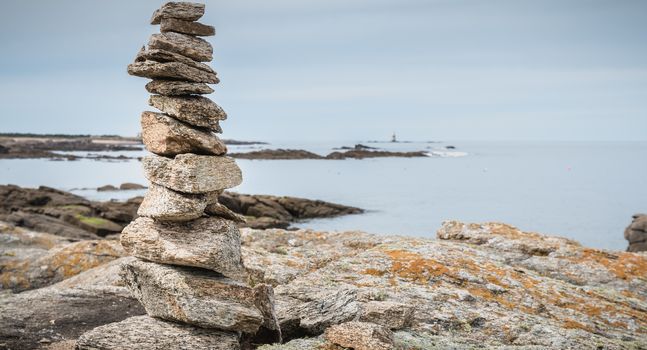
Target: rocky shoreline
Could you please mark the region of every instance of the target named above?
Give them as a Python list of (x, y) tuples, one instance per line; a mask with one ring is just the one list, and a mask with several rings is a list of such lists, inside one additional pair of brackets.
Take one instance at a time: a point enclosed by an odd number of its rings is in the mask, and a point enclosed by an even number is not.
[[(43, 186), (36, 189), (19, 187), (12, 185), (0, 185), (0, 220), (19, 227), (52, 234), (72, 240), (93, 239), (118, 235), (124, 227), (137, 217), (137, 210), (143, 201), (143, 197), (135, 197), (123, 202), (99, 202), (91, 201), (71, 193)], [(322, 201), (291, 197), (240, 194), (231, 192), (225, 192), (219, 196), (219, 202), (244, 219), (242, 226), (257, 228), (287, 228), (301, 221), (316, 218), (324, 218), (363, 213), (362, 209)], [(121, 184), (125, 188), (133, 188), (135, 184)]]
[[(0, 159), (25, 159), (46, 158), (54, 160), (72, 160), (85, 159), (108, 160), (128, 160), (140, 158), (121, 155), (115, 156), (107, 154), (91, 154), (84, 156), (73, 155), (59, 152), (106, 152), (129, 151), (140, 151), (144, 149), (141, 138), (117, 136), (67, 135), (10, 134), (0, 134)], [(262, 145), (267, 143), (252, 141), (229, 140), (223, 139), (223, 143), (227, 145)]]
[[(511, 226), (499, 223), (467, 224), (452, 221), (444, 223), (437, 233), (438, 240), (393, 236), (378, 236), (356, 231), (334, 233), (305, 230), (290, 231), (278, 229), (260, 230), (247, 228), (240, 230), (244, 266), (255, 281), (271, 284), (275, 288), (276, 312), (284, 337), (284, 344), (261, 346), (261, 350), (370, 349), (418, 350), (423, 349), (643, 349), (647, 341), (647, 255), (643, 253), (617, 252), (586, 248), (571, 240), (521, 231)], [(119, 274), (122, 265), (133, 263), (115, 239), (76, 240), (0, 223), (0, 277), (4, 291), (0, 296), (0, 349), (73, 349), (80, 335), (100, 326), (82, 338), (98, 347), (124, 328), (163, 332), (165, 339), (201, 343), (207, 335), (144, 317), (145, 311), (128, 290)], [(7, 282), (30, 287), (12, 291)]]
[[(4, 134), (0, 134), (0, 159), (30, 159), (45, 158), (53, 160), (66, 160), (71, 161), (81, 159), (108, 160), (141, 160), (141, 157), (136, 157), (124, 155), (96, 154), (91, 153), (83, 156), (69, 154), (60, 152), (100, 152), (139, 151), (143, 150), (143, 144), (141, 138), (114, 136), (63, 135)], [(338, 160), (395, 157), (406, 158), (429, 157), (429, 153), (425, 151), (400, 152), (383, 150), (358, 144), (353, 147), (341, 147), (324, 156), (301, 149), (264, 149), (256, 151), (233, 153), (228, 153), (229, 156), (240, 159), (267, 160), (303, 160), (310, 159), (319, 160), (334, 159)], [(223, 145), (265, 145), (268, 143), (257, 141), (246, 141), (222, 139)]]

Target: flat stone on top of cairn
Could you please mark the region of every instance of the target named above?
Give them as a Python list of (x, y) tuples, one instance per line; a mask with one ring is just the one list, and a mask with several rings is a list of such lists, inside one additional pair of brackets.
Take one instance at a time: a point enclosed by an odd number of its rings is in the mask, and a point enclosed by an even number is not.
[[(161, 112), (145, 111), (141, 116), (142, 140), (147, 150), (153, 153), (142, 160), (143, 170), (151, 185), (138, 211), (139, 217), (123, 229), (121, 243), (128, 253), (138, 258), (122, 266), (122, 277), (133, 294), (143, 305), (148, 315), (97, 328), (79, 337), (78, 349), (113, 349), (136, 348), (151, 349), (188, 348), (239, 349), (242, 333), (248, 339), (258, 336), (260, 342), (282, 340), (274, 306), (273, 288), (269, 285), (257, 284), (253, 288), (246, 283), (248, 274), (242, 262), (239, 230), (236, 223), (246, 220), (218, 202), (218, 194), (242, 183), (242, 172), (233, 159), (226, 156), (227, 147), (214, 133), (222, 132), (219, 122), (228, 118), (223, 109), (204, 95), (214, 92), (207, 84), (217, 84), (219, 80), (215, 71), (205, 63), (212, 60), (213, 52), (211, 44), (198, 36), (215, 35), (215, 28), (195, 21), (203, 16), (206, 5), (186, 2), (168, 2), (155, 12), (150, 23), (161, 24), (161, 34), (153, 34), (147, 47), (142, 48), (128, 68), (128, 74), (153, 79), (145, 87), (152, 95), (148, 103)], [(154, 337), (141, 337), (144, 333)]]

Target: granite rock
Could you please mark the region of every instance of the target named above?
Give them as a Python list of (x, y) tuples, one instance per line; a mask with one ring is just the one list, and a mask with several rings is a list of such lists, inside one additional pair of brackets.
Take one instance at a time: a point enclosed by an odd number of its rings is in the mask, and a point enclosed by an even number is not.
[(142, 162), (143, 164), (145, 175), (149, 181), (173, 190), (186, 193), (204, 193), (216, 191), (234, 187), (242, 183), (242, 174), (240, 169), (232, 158), (221, 156), (206, 156), (191, 154), (181, 154), (172, 159), (153, 155), (145, 157)]
[(390, 350), (394, 348), (393, 338), (393, 334), (388, 328), (372, 323), (354, 321), (332, 326), (325, 331), (325, 338), (330, 342), (347, 348), (351, 348), (355, 350)]
[(215, 27), (196, 22), (188, 21), (172, 18), (163, 18), (161, 21), (160, 32), (173, 32), (185, 34), (189, 35), (202, 36), (211, 36), (215, 35)]
[(360, 319), (361, 321), (370, 322), (381, 325), (393, 330), (402, 329), (408, 326), (411, 322), (414, 310), (414, 306), (390, 301), (370, 301), (365, 304)]
[(159, 9), (155, 11), (151, 19), (150, 23), (154, 25), (159, 24), (163, 18), (174, 18), (189, 21), (195, 21), (199, 19), (204, 15), (205, 9), (205, 4), (188, 2), (167, 2)]
[(200, 62), (208, 62), (212, 60), (213, 56), (213, 48), (206, 40), (192, 36), (173, 32), (165, 32), (167, 33), (153, 34), (150, 39), (148, 46), (152, 49), (159, 49), (174, 52)]
[[(124, 250), (116, 241), (106, 240), (87, 240), (70, 243), (64, 241), (50, 248), (39, 248), (33, 245), (29, 245), (22, 247), (14, 247), (6, 245), (3, 238), (10, 235), (4, 232), (0, 237), (0, 263), (0, 289), (6, 289), (18, 292), (44, 287), (74, 276), (85, 271), (119, 258), (125, 254)], [(38, 235), (37, 239), (49, 239), (47, 234), (33, 232), (32, 235)], [(16, 228), (14, 232), (19, 234), (25, 230)]]
[(171, 62), (175, 62), (182, 63), (194, 68), (210, 73), (216, 74), (216, 72), (208, 65), (204, 63), (196, 61), (190, 58), (177, 53), (161, 49), (146, 49), (144, 46), (138, 53), (135, 59), (135, 62), (140, 62), (151, 61), (163, 63)]
[(238, 214), (234, 212), (226, 206), (220, 203), (216, 202), (217, 203), (208, 204), (205, 209), (205, 213), (212, 216), (216, 216), (220, 217), (240, 223), (247, 223), (245, 216)]
[(152, 61), (145, 61), (143, 62), (137, 62), (133, 63), (128, 66), (128, 73), (131, 75), (153, 79), (172, 79), (185, 80), (191, 82), (216, 84), (220, 82), (216, 74), (192, 67), (186, 64), (179, 62), (167, 62), (163, 63)]
[(50, 286), (15, 294), (0, 292), (0, 349), (40, 349), (46, 344), (75, 339), (88, 330), (108, 323), (120, 321), (131, 316), (144, 314), (144, 310), (136, 299), (131, 296), (118, 277), (121, 264), (134, 258), (126, 257), (99, 266)]
[(174, 96), (196, 94), (210, 94), (215, 91), (205, 83), (199, 83), (179, 81), (169, 80), (153, 80), (145, 85), (148, 92), (152, 94), (158, 94), (168, 96)]
[(206, 128), (213, 131), (220, 129), (219, 120), (225, 120), (227, 116), (223, 109), (208, 98), (200, 96), (187, 96), (177, 97), (157, 95), (151, 95), (149, 101), (150, 105), (175, 118), (186, 123), (199, 127)]
[(202, 216), (207, 203), (204, 195), (196, 194), (188, 194), (177, 192), (155, 184), (151, 184), (149, 190), (146, 194), (138, 211), (138, 216), (152, 218), (158, 221), (188, 221), (196, 219)]
[(146, 111), (142, 113), (141, 119), (142, 133), (142, 139), (147, 150), (153, 153), (164, 156), (174, 156), (178, 154), (187, 153), (210, 155), (223, 155), (227, 152), (227, 148), (223, 142), (212, 132), (199, 129), (188, 125), (164, 114)]
[(116, 323), (101, 326), (83, 334), (76, 343), (76, 350), (118, 350), (131, 349), (152, 350), (185, 349), (240, 350), (239, 336), (235, 333), (219, 331), (164, 321), (148, 316), (135, 316)]
[(629, 243), (627, 251), (634, 252), (647, 251), (647, 215), (643, 214), (637, 214), (633, 216), (633, 220), (631, 224), (625, 229), (624, 236)]
[(240, 236), (237, 226), (231, 221), (215, 217), (203, 218), (187, 222), (164, 222), (156, 221), (150, 218), (139, 217), (123, 230), (121, 242), (127, 252), (134, 256), (154, 262), (176, 265), (198, 267), (212, 270), (233, 278), (241, 278), (244, 274), (240, 249)]
[(222, 330), (238, 331), (254, 335), (265, 322), (263, 314), (256, 305), (258, 292), (248, 286), (209, 270), (160, 264), (139, 260), (123, 266), (122, 275), (132, 293), (142, 304), (146, 310), (148, 315), (172, 321), (208, 328), (214, 328)]

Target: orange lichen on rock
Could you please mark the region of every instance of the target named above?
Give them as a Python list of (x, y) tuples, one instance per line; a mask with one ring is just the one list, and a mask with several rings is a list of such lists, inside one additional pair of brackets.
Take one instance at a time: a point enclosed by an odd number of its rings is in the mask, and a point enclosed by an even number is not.
[(423, 258), (420, 254), (403, 250), (393, 250), (385, 252), (392, 260), (391, 272), (400, 277), (422, 284), (427, 284), (431, 278), (440, 276), (449, 272), (448, 268), (443, 264), (431, 259)]
[(592, 262), (603, 266), (616, 276), (616, 277), (624, 280), (636, 278), (647, 279), (647, 259), (639, 254), (624, 252), (617, 254), (607, 252), (595, 249), (586, 248), (581, 250), (578, 257), (569, 257), (569, 260), (581, 263)]

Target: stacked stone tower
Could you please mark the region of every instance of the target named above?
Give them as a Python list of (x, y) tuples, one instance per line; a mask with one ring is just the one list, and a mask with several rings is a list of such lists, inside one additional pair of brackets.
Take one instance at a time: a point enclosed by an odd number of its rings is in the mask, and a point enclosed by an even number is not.
[[(153, 154), (143, 159), (143, 167), (150, 186), (138, 212), (139, 217), (123, 230), (121, 242), (125, 249), (137, 259), (123, 266), (122, 273), (127, 286), (144, 307), (148, 315), (156, 319), (129, 321), (142, 327), (157, 329), (180, 323), (208, 334), (204, 348), (237, 349), (241, 341), (252, 339), (262, 333), (275, 341), (280, 339), (280, 333), (274, 312), (272, 287), (265, 285), (249, 286), (241, 257), (240, 235), (236, 222), (244, 219), (218, 203), (218, 196), (225, 189), (239, 185), (242, 181), (241, 171), (233, 159), (226, 156), (227, 148), (215, 134), (221, 132), (219, 122), (226, 119), (226, 114), (217, 104), (202, 95), (214, 92), (208, 85), (220, 82), (215, 71), (205, 63), (212, 60), (212, 46), (200, 36), (215, 35), (214, 27), (195, 22), (204, 15), (205, 5), (185, 2), (168, 2), (154, 13), (150, 24), (160, 24), (161, 33), (152, 35), (147, 47), (142, 48), (128, 70), (129, 74), (153, 79), (145, 87), (151, 94), (148, 104), (162, 112), (145, 111), (141, 117), (143, 144)], [(160, 324), (159, 319), (172, 322)], [(215, 348), (210, 341), (220, 344)]]

